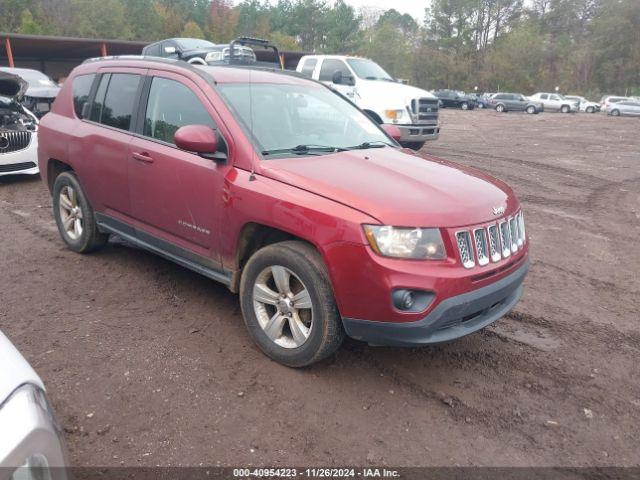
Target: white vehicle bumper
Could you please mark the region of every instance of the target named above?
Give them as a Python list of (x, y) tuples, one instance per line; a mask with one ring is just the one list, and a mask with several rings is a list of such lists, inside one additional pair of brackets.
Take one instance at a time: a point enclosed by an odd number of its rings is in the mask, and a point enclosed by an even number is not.
[(26, 148), (16, 151), (4, 153), (0, 148), (0, 176), (20, 174), (39, 174), (37, 155), (37, 133), (33, 132), (31, 136), (31, 140), (29, 144)]
[(412, 125), (399, 125), (395, 125), (400, 129), (402, 142), (420, 142), (432, 140), (436, 140), (438, 138), (440, 129), (439, 125), (418, 124)]

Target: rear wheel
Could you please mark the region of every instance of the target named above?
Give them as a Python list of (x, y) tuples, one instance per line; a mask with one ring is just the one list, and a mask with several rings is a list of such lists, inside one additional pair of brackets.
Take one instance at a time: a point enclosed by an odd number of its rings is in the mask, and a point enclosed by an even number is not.
[(611, 111), (611, 115), (614, 116), (620, 116), (620, 111), (617, 109), (615, 109)]
[(480, 102), (479, 104), (478, 102), (478, 108), (481, 109), (485, 108), (485, 107), (484, 103)]
[(564, 113), (569, 113), (570, 111), (570, 107), (567, 105), (563, 105), (561, 108), (561, 112)]
[(467, 102), (463, 102), (461, 105), (461, 109), (464, 110), (468, 110), (469, 108), (469, 106)]
[(529, 114), (534, 114), (536, 113), (536, 109), (533, 105), (527, 107), (526, 112)]
[(297, 241), (287, 241), (264, 247), (251, 257), (243, 271), (240, 287), (241, 306), (245, 323), (252, 338), (264, 353), (276, 361), (290, 367), (305, 367), (332, 355), (340, 346), (345, 336), (325, 266), (318, 252), (310, 245)]
[(108, 241), (108, 235), (99, 231), (96, 222), (94, 212), (76, 176), (71, 172), (64, 172), (56, 178), (53, 188), (53, 205), (54, 215), (61, 237), (69, 249), (79, 253), (87, 253), (101, 248)]
[(496, 106), (496, 111), (500, 113), (505, 112), (505, 106), (501, 104), (500, 104)]
[(411, 149), (415, 151), (417, 151), (421, 150), (424, 146), (426, 142), (422, 141), (423, 142), (419, 142), (415, 141), (417, 142), (400, 142), (400, 143), (402, 147)]

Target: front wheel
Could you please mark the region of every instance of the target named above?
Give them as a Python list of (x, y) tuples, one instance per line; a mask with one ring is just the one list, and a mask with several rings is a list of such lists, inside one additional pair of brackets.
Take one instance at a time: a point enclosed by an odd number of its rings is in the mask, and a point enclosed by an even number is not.
[(478, 103), (478, 108), (481, 109), (485, 108), (484, 104), (482, 103)]
[(464, 102), (461, 105), (461, 109), (464, 110), (468, 110), (469, 108), (469, 107), (468, 103)]
[(101, 248), (108, 241), (108, 235), (100, 232), (97, 226), (93, 210), (76, 176), (71, 172), (64, 172), (55, 179), (53, 190), (53, 205), (54, 215), (60, 235), (69, 249), (79, 253), (87, 253)]
[(530, 114), (535, 114), (536, 112), (536, 108), (533, 106), (528, 106), (526, 110), (527, 113)]
[(402, 147), (411, 149), (415, 151), (417, 151), (421, 150), (424, 146), (426, 142), (422, 141), (422, 142), (415, 141), (417, 142), (400, 142), (400, 143)]
[(587, 107), (586, 110), (587, 113), (593, 113), (595, 112), (595, 108), (593, 107)]
[(326, 269), (319, 254), (311, 245), (298, 241), (287, 241), (264, 247), (252, 256), (243, 270), (240, 287), (240, 300), (244, 320), (251, 337), (265, 354), (281, 364), (292, 367), (304, 367), (317, 362), (333, 354), (340, 347), (345, 335)]
[(570, 107), (567, 105), (563, 105), (561, 108), (561, 112), (564, 113), (569, 113), (570, 111)]
[(611, 111), (611, 115), (614, 116), (620, 116), (620, 111), (617, 109), (615, 109)]
[(505, 111), (505, 109), (504, 105), (500, 104), (496, 106), (496, 111), (500, 113), (501, 113)]

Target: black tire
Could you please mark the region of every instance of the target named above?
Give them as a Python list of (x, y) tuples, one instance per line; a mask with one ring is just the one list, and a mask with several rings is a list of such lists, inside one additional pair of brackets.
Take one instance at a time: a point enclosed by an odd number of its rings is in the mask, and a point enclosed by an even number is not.
[[(345, 338), (345, 334), (337, 307), (334, 300), (332, 287), (323, 260), (315, 248), (303, 242), (297, 241), (285, 241), (262, 248), (251, 257), (243, 270), (240, 285), (240, 299), (244, 320), (250, 335), (261, 350), (272, 359), (284, 365), (295, 368), (308, 366), (332, 355), (340, 346)], [(308, 291), (311, 302), (312, 321), (306, 342), (294, 348), (287, 348), (278, 344), (268, 336), (259, 322), (254, 303), (254, 288), (260, 275), (272, 267), (283, 267), (291, 272), (300, 280), (302, 287)]]
[[(78, 253), (88, 253), (99, 249), (104, 246), (108, 239), (108, 235), (99, 231), (96, 222), (94, 212), (77, 178), (73, 172), (66, 171), (62, 173), (55, 178), (53, 189), (53, 211), (57, 226), (62, 239), (69, 249)], [(72, 232), (78, 236), (74, 239), (65, 227), (61, 205), (61, 191), (66, 193), (71, 191), (75, 193), (75, 206), (81, 214), (80, 224), (82, 229), (80, 233)]]
[(468, 110), (469, 108), (469, 104), (467, 102), (463, 102), (461, 105), (461, 109), (464, 110)]
[(611, 111), (611, 115), (614, 116), (620, 116), (620, 111), (617, 109), (615, 109)]
[(485, 107), (483, 103), (478, 103), (478, 108), (480, 109), (484, 109)]
[(506, 109), (504, 105), (502, 104), (498, 104), (495, 108), (496, 111), (500, 113), (505, 112), (506, 112)]
[(567, 105), (563, 105), (561, 108), (561, 113), (570, 113), (570, 107)]
[(531, 105), (526, 108), (526, 113), (530, 114), (534, 114), (537, 113), (537, 109), (533, 106)]
[(593, 107), (587, 107), (586, 109), (586, 113), (595, 113), (595, 108)]
[(419, 142), (415, 141), (417, 142), (400, 142), (400, 143), (402, 147), (411, 149), (415, 151), (417, 151), (421, 150), (424, 146), (426, 142), (422, 141), (423, 142)]

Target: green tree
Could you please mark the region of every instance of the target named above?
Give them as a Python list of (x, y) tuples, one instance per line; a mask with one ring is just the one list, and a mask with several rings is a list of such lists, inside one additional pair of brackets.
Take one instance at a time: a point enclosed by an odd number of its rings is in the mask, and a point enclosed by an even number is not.
[(21, 12), (21, 22), (18, 31), (24, 34), (41, 34), (43, 29), (35, 20), (31, 12), (27, 8)]
[(345, 3), (344, 0), (337, 0), (334, 6), (326, 12), (324, 19), (324, 41), (322, 46), (323, 50), (332, 53), (347, 53), (355, 51), (358, 47), (361, 40), (361, 35), (360, 26), (361, 20), (353, 8)]
[(205, 38), (204, 34), (202, 30), (196, 22), (192, 21), (188, 21), (185, 25), (180, 35), (181, 37), (194, 38), (204, 39)]

